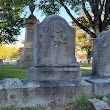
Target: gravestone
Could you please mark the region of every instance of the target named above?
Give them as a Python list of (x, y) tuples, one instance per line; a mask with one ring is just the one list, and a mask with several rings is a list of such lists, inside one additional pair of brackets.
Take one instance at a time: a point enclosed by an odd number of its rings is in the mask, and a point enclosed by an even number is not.
[(108, 30), (109, 31), (104, 31), (100, 33), (98, 37), (94, 40), (93, 58), (92, 72), (92, 76), (88, 77), (85, 78), (85, 80), (92, 84), (94, 88), (93, 87), (94, 91), (94, 94), (97, 95), (105, 95), (110, 94), (110, 31)]
[(95, 40), (94, 43), (93, 59), (93, 63), (92, 76), (98, 77), (101, 78), (108, 77), (106, 78), (110, 77), (110, 31), (108, 30), (109, 31), (104, 31), (101, 33), (100, 34)]
[(66, 80), (80, 83), (81, 73), (79, 66), (79, 65), (76, 60), (75, 53), (75, 28), (71, 27), (67, 22), (68, 21), (64, 20), (62, 17), (55, 15), (54, 15), (47, 17), (42, 23), (35, 25), (34, 38), (34, 59), (34, 63), (32, 67), (30, 67), (29, 72), (29, 79), (32, 80), (42, 81), (57, 80)]

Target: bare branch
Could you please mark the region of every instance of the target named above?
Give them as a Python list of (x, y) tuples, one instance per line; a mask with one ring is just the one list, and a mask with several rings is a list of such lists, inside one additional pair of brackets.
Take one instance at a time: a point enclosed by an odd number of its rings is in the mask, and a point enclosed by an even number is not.
[(103, 30), (105, 30), (107, 27), (109, 20), (107, 20), (109, 16), (110, 12), (110, 0), (106, 0), (105, 6), (105, 10), (104, 19), (102, 25)]
[(85, 0), (82, 0), (82, 7), (85, 13), (91, 24), (92, 25), (93, 24), (92, 19), (92, 18), (86, 9), (85, 4)]
[(74, 22), (81, 28), (89, 34), (92, 36), (90, 37), (96, 38), (96, 35), (94, 33), (84, 26), (74, 18), (70, 11), (67, 7), (62, 0), (60, 0), (60, 4), (64, 7), (66, 11)]
[(110, 12), (110, 0), (106, 0), (105, 8), (105, 12), (104, 19), (108, 19), (107, 18)]

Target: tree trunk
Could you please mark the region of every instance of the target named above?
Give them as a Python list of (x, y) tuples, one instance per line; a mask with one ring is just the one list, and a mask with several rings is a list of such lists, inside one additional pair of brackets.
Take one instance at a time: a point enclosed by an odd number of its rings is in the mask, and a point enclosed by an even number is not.
[(89, 51), (87, 51), (87, 59), (89, 65), (91, 62), (91, 52)]

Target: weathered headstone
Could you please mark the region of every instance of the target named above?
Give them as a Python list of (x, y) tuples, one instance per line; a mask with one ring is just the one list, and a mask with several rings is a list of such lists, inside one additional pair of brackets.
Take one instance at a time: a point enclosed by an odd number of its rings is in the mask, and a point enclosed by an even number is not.
[(110, 77), (110, 31), (108, 30), (109, 31), (104, 31), (101, 33), (100, 34), (95, 40), (94, 43), (93, 59), (93, 63), (92, 76), (95, 76), (101, 78), (108, 77), (106, 78)]
[(81, 71), (80, 70), (79, 65), (76, 61), (75, 52), (75, 29), (68, 24), (66, 20), (65, 20), (61, 17), (56, 15), (52, 15), (48, 17), (41, 23), (35, 26), (34, 41), (34, 64), (29, 70), (29, 79), (34, 80), (42, 81), (45, 80), (67, 80), (76, 82), (80, 82), (81, 75)]
[(110, 31), (108, 30), (109, 31), (104, 31), (100, 33), (98, 37), (94, 40), (94, 44), (93, 57), (92, 74), (92, 76), (88, 77), (85, 78), (85, 80), (92, 84), (94, 88), (93, 88), (95, 96), (96, 95), (105, 95), (110, 94)]

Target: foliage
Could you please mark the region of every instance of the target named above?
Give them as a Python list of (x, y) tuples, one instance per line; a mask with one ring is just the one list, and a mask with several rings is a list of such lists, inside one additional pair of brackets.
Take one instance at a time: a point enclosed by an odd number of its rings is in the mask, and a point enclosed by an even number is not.
[(87, 110), (88, 104), (88, 102), (87, 98), (83, 97), (81, 97), (81, 99), (76, 101), (74, 104), (74, 110)]
[(109, 94), (105, 96), (108, 97), (106, 98), (110, 99), (110, 94)]
[(88, 107), (89, 109), (88, 102), (87, 98), (83, 96), (84, 97), (82, 97), (74, 102), (68, 105), (67, 104), (66, 110), (89, 110)]
[(16, 78), (23, 79), (27, 77), (27, 72), (28, 74), (27, 70), (23, 69), (16, 69), (14, 65), (2, 65), (4, 66), (0, 66), (0, 80), (2, 80), (6, 78)]
[[(67, 14), (71, 17), (72, 21), (82, 29), (88, 33), (91, 37), (96, 38), (101, 31), (102, 33), (102, 31), (107, 29), (110, 24), (110, 0), (36, 0), (37, 2), (38, 9), (42, 10), (43, 12), (43, 14), (48, 15), (56, 13), (58, 13), (61, 7), (62, 7), (66, 10)], [(79, 16), (78, 19), (74, 17), (74, 15), (72, 14), (72, 10), (73, 11)], [(82, 14), (85, 16), (81, 16), (80, 18), (80, 14)]]
[(92, 55), (93, 49), (93, 38), (92, 38), (85, 32), (81, 29), (80, 28), (80, 27), (74, 25), (76, 24), (74, 24), (72, 25), (76, 27), (74, 28), (76, 28), (76, 50), (79, 51), (84, 51), (82, 52), (86, 51), (86, 52), (88, 63), (90, 63)]
[(20, 57), (20, 53), (19, 48), (13, 47), (9, 47), (1, 45), (0, 46), (0, 59), (7, 60), (15, 60), (19, 58)]
[[(23, 15), (25, 5), (26, 6), (30, 4), (28, 3), (35, 1), (36, 6), (38, 10), (42, 10), (43, 14), (48, 15), (55, 14), (59, 14), (61, 8), (63, 7), (74, 23), (90, 35), (90, 37), (96, 38), (100, 32), (109, 28), (110, 22), (110, 0), (4, 0), (6, 1), (2, 0), (0, 2), (0, 42), (4, 42), (2, 41), (8, 42), (12, 42), (16, 40), (17, 40), (17, 35), (20, 34), (20, 27), (22, 27)], [(75, 12), (78, 16), (78, 18), (75, 17), (73, 13)], [(22, 13), (22, 17), (21, 16)]]
[(29, 4), (30, 1), (33, 1), (31, 0), (0, 0), (0, 43), (6, 42), (5, 43), (11, 42), (11, 43), (17, 40), (17, 35), (21, 34), (20, 33), (20, 29), (23, 25), (23, 16), (24, 18), (23, 14), (21, 18), (21, 15), (24, 10), (24, 7)]

